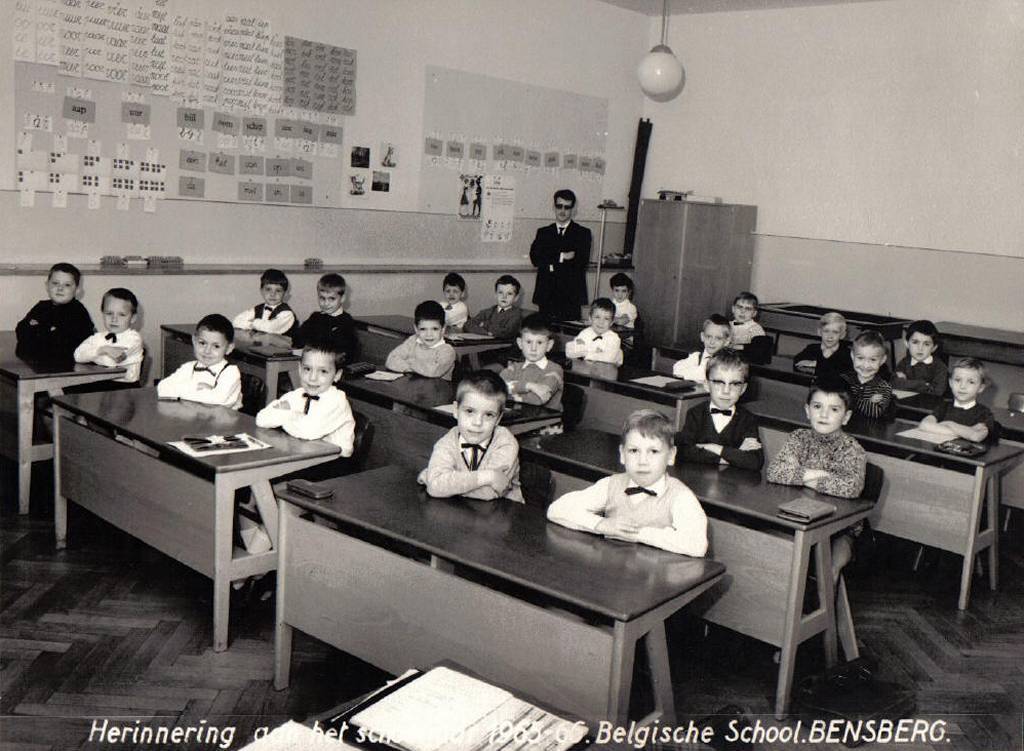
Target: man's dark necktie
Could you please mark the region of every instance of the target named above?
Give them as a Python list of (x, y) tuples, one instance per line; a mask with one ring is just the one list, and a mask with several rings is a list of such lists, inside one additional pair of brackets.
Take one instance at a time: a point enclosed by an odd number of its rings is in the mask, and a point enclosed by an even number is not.
[(625, 493), (630, 496), (631, 496), (643, 493), (651, 496), (655, 496), (658, 494), (656, 492), (648, 488), (638, 486), (626, 488)]

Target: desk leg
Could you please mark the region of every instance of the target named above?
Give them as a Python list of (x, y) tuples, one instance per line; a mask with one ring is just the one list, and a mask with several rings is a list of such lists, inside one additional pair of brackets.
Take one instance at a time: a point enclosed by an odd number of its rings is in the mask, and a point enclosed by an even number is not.
[(849, 603), (844, 575), (840, 574), (836, 590), (836, 615), (838, 632), (846, 662), (859, 658), (859, 649), (856, 638), (851, 609)]
[(652, 685), (655, 702), (655, 707), (652, 719), (659, 719), (663, 724), (674, 725), (676, 721), (675, 707), (664, 622), (659, 622), (648, 632), (644, 639), (651, 672)]
[(279, 542), (278, 519), (279, 515), (277, 499), (272, 490), (269, 481), (263, 480), (252, 484), (251, 489), (259, 512), (273, 547), (277, 549)]
[(54, 450), (53, 468), (54, 476), (54, 523), (56, 546), (57, 551), (66, 549), (67, 521), (67, 500), (61, 492), (61, 476), (60, 469), (61, 465), (60, 446), (60, 424), (62, 412), (55, 407), (53, 428)]
[(988, 521), (988, 532), (993, 536), (988, 550), (989, 560), (989, 584), (992, 591), (997, 590), (998, 582), (999, 558), (998, 552), (999, 534), (999, 510), (1001, 506), (1001, 476), (998, 471), (992, 470), (987, 482), (988, 490), (987, 499)]
[(30, 503), (32, 457), (32, 436), (34, 420), (34, 394), (26, 381), (19, 380), (17, 388), (17, 412), (18, 416), (17, 441), (18, 481), (19, 514), (24, 515), (29, 513)]
[(215, 652), (226, 651), (228, 644), (228, 632), (230, 607), (231, 569), (233, 550), (234, 488), (220, 482), (215, 482), (215, 542), (213, 616), (213, 647)]
[(776, 694), (775, 717), (781, 720), (788, 714), (796, 654), (800, 639), (800, 631), (809, 560), (809, 542), (804, 531), (798, 530), (794, 533), (793, 554), (790, 570), (790, 581), (783, 630), (779, 671)]
[(467, 355), (467, 359), (472, 370), (479, 370), (481, 366), (480, 361), (479, 352), (473, 351)]
[(280, 364), (272, 361), (267, 363), (265, 378), (265, 406), (271, 404), (276, 398), (280, 376), (283, 370)]
[(275, 605), (275, 647), (274, 670), (274, 688), (279, 691), (287, 688), (290, 680), (290, 665), (292, 654), (292, 644), (293, 628), (286, 623), (286, 609), (285, 602), (287, 586), (287, 566), (286, 551), (288, 540), (289, 520), (295, 516), (298, 511), (290, 504), (283, 500), (279, 505), (279, 525), (280, 541), (278, 547), (278, 563)]
[(837, 645), (835, 599), (835, 591), (833, 583), (831, 548), (831, 539), (825, 535), (815, 546), (816, 580), (819, 603), (819, 607), (824, 610), (826, 619), (826, 628), (824, 632), (824, 647), (827, 668), (835, 665), (837, 660)]
[[(970, 511), (967, 527), (967, 538), (961, 574), (961, 584), (958, 605), (958, 610), (966, 610), (968, 606), (972, 584), (973, 568), (978, 549), (979, 526), (981, 521), (981, 511), (984, 504), (986, 486), (985, 473), (984, 469), (979, 467), (976, 471)], [(995, 531), (991, 530), (994, 536)]]
[(627, 625), (621, 621), (615, 621), (612, 654), (612, 668), (609, 686), (608, 703), (606, 717), (613, 722), (624, 724), (628, 719), (629, 704), (634, 666), (635, 648), (635, 641), (627, 631)]

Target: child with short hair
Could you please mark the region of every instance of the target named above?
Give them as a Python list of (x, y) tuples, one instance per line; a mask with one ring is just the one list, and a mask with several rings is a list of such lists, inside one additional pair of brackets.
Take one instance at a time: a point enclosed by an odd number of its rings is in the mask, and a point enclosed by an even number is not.
[(140, 333), (132, 328), (136, 321), (139, 304), (137, 298), (130, 290), (123, 288), (111, 288), (104, 293), (101, 303), (102, 318), (106, 331), (93, 334), (83, 341), (74, 351), (74, 361), (81, 363), (93, 363), (106, 367), (125, 367), (126, 374), (114, 380), (87, 385), (89, 391), (135, 388), (140, 387), (140, 375), (144, 352), (143, 342)]
[(596, 298), (590, 307), (590, 326), (584, 329), (565, 345), (566, 356), (571, 359), (581, 359), (592, 362), (605, 362), (620, 366), (623, 362), (620, 336), (612, 330), (612, 323), (615, 313), (615, 306), (609, 298)]
[(493, 371), (480, 370), (469, 373), (457, 385), (455, 404), (457, 424), (435, 443), (428, 465), (418, 476), (418, 482), (425, 485), (429, 494), (438, 497), (462, 496), (483, 500), (506, 499), (524, 503), (519, 478), (518, 442), (512, 432), (499, 424), (508, 394), (505, 382)]
[(891, 384), (882, 369), (886, 361), (886, 347), (885, 340), (879, 332), (872, 330), (864, 330), (855, 338), (852, 348), (853, 372), (844, 374), (842, 378), (848, 385), (853, 402), (854, 411), (858, 414), (871, 419), (889, 419), (893, 414), (896, 406)]
[(389, 370), (404, 373), (414, 373), (427, 377), (451, 380), (456, 360), (456, 354), (454, 348), (444, 340), (443, 333), (445, 316), (442, 306), (435, 301), (424, 301), (417, 305), (414, 311), (416, 332), (388, 354), (385, 365)]
[(260, 332), (290, 337), (294, 335), (298, 325), (296, 316), (285, 300), (289, 286), (289, 282), (285, 274), (278, 269), (268, 268), (260, 276), (260, 293), (265, 301), (236, 315), (232, 322), (234, 327), (242, 330)]
[(722, 349), (730, 345), (731, 337), (731, 330), (729, 320), (718, 314), (712, 314), (703, 322), (700, 337), (704, 350), (693, 352), (687, 357), (676, 362), (673, 367), (673, 376), (706, 385), (707, 379), (707, 368), (712, 357)]
[(793, 357), (793, 370), (813, 373), (816, 379), (828, 379), (833, 380), (853, 371), (853, 366), (849, 343), (846, 341), (847, 325), (844, 315), (831, 310), (820, 317), (817, 331), (820, 341), (808, 345)]
[(71, 362), (78, 345), (95, 332), (94, 324), (84, 305), (76, 298), (81, 279), (81, 270), (69, 263), (56, 263), (49, 270), (46, 283), (48, 299), (37, 302), (16, 326), (16, 356), (28, 360), (59, 362)]
[(757, 418), (737, 403), (747, 388), (750, 366), (739, 353), (731, 349), (723, 349), (711, 358), (707, 374), (710, 398), (707, 404), (694, 407), (687, 411), (683, 428), (679, 436), (683, 460), (697, 463), (730, 465), (759, 472), (764, 462), (764, 453), (759, 437)]
[(998, 441), (999, 427), (990, 409), (976, 401), (977, 397), (988, 386), (984, 363), (974, 358), (962, 358), (953, 363), (949, 383), (954, 398), (952, 403), (943, 401), (932, 414), (923, 418), (920, 424), (923, 429), (946, 435), (949, 439), (960, 438), (975, 442), (993, 444)]
[(632, 413), (624, 423), (618, 454), (626, 472), (606, 477), (586, 489), (569, 492), (549, 505), (547, 516), (550, 521), (572, 529), (604, 535), (609, 538), (641, 543), (680, 554), (703, 558), (708, 548), (706, 516), (697, 498), (687, 486), (677, 479), (667, 475), (667, 467), (675, 461), (672, 423), (667, 417), (652, 409), (641, 409)]
[(945, 392), (949, 375), (946, 366), (937, 355), (941, 344), (938, 330), (930, 320), (919, 320), (911, 323), (906, 329), (904, 339), (908, 353), (897, 363), (893, 379), (893, 387), (942, 397)]
[(293, 347), (302, 349), (308, 342), (331, 343), (331, 348), (343, 357), (343, 363), (355, 362), (358, 352), (358, 340), (353, 318), (343, 307), (346, 291), (346, 280), (338, 273), (326, 273), (317, 281), (317, 295), (319, 311), (313, 312), (297, 330), (293, 337)]
[(528, 315), (524, 320), (516, 343), (523, 355), (524, 361), (510, 363), (500, 374), (506, 383), (513, 400), (529, 404), (543, 405), (560, 410), (564, 378), (562, 367), (546, 358), (555, 343), (547, 318), (539, 313)]
[[(766, 475), (769, 482), (790, 485), (802, 485), (828, 495), (844, 498), (856, 498), (862, 493), (866, 474), (866, 453), (857, 441), (842, 430), (852, 417), (851, 396), (842, 380), (817, 381), (809, 390), (805, 406), (805, 412), (811, 425), (811, 429), (797, 429), (792, 432), (783, 447), (767, 466)], [(847, 532), (836, 536), (832, 543), (833, 577), (837, 580), (842, 568), (852, 559), (854, 538), (864, 529), (862, 524)]]
[(237, 366), (227, 362), (226, 358), (234, 350), (234, 326), (224, 315), (210, 314), (203, 317), (197, 325), (192, 338), (195, 360), (183, 364), (173, 373), (160, 381), (157, 388), (159, 398), (192, 401), (210, 405), (219, 405), (238, 410), (242, 404), (241, 374)]
[(440, 303), (445, 311), (445, 323), (446, 329), (454, 331), (461, 331), (469, 317), (468, 308), (464, 301), (466, 293), (466, 281), (459, 273), (449, 272), (443, 279), (442, 287), (444, 298)]
[[(283, 395), (259, 411), (256, 416), (257, 426), (265, 428), (283, 428), (288, 434), (300, 439), (313, 440), (322, 439), (341, 448), (341, 457), (351, 457), (354, 445), (355, 420), (345, 394), (335, 386), (342, 376), (341, 368), (345, 361), (345, 354), (337, 350), (330, 341), (308, 342), (303, 347), (299, 369), (300, 387)], [(318, 476), (327, 477), (320, 468), (335, 462), (330, 462), (309, 469), (319, 470)], [(305, 471), (302, 476), (309, 478)]]
[(637, 307), (632, 301), (635, 289), (632, 279), (621, 271), (611, 277), (609, 283), (611, 289), (613, 302), (615, 306), (614, 324), (627, 328), (634, 328), (638, 313)]
[(499, 277), (494, 284), (496, 304), (480, 311), (468, 320), (463, 327), (464, 332), (489, 335), (503, 339), (512, 339), (518, 334), (522, 321), (522, 310), (517, 304), (521, 289), (521, 284), (515, 277), (507, 274)]
[(735, 297), (732, 307), (733, 320), (731, 322), (731, 348), (739, 350), (743, 350), (756, 337), (765, 335), (765, 329), (755, 320), (758, 312), (758, 298), (752, 292), (744, 291)]

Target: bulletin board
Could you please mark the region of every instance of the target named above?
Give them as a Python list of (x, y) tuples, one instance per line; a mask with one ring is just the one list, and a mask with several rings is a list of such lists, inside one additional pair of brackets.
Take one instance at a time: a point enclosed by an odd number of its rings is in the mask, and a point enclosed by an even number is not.
[(170, 13), (167, 0), (130, 5), (114, 0), (17, 0), (14, 31), (17, 182), (23, 204), (40, 199), (66, 205), (67, 194), (89, 194), (90, 208), (100, 208), (100, 197), (116, 197), (117, 209), (154, 211), (162, 198), (279, 205), (341, 207), (344, 117), (356, 114), (356, 51), (276, 33), (267, 18), (226, 12), (211, 19)]
[(424, 212), (456, 214), (470, 221), (481, 218), (479, 208), (473, 204), (481, 185), (489, 175), (492, 183), (509, 182), (514, 188), (514, 218), (551, 216), (553, 191), (568, 187), (576, 192), (582, 216), (584, 207), (596, 206), (600, 201), (605, 170), (605, 146), (608, 117), (607, 99), (434, 66), (426, 66), (419, 207)]

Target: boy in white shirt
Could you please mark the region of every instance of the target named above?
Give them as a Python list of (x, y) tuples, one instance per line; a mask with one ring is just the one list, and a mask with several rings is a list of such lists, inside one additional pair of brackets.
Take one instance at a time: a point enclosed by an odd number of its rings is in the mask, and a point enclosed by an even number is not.
[(192, 338), (195, 359), (180, 366), (175, 372), (161, 380), (157, 389), (159, 398), (190, 401), (239, 409), (242, 404), (241, 375), (237, 366), (228, 363), (226, 358), (234, 349), (234, 328), (227, 318), (219, 314), (209, 314), (201, 319)]
[(613, 323), (626, 328), (634, 328), (638, 314), (638, 310), (632, 299), (634, 292), (634, 284), (630, 277), (621, 272), (612, 275), (609, 283), (612, 293), (612, 299), (615, 306), (615, 312)]
[(631, 414), (624, 424), (620, 446), (620, 460), (626, 471), (600, 480), (589, 488), (564, 494), (550, 505), (546, 514), (549, 520), (572, 529), (600, 534), (610, 538), (642, 543), (680, 554), (703, 558), (708, 548), (706, 516), (697, 498), (687, 486), (677, 479), (667, 475), (667, 467), (675, 462), (674, 429), (670, 420), (656, 410), (642, 409)]
[(448, 331), (461, 331), (469, 317), (468, 308), (464, 301), (466, 294), (466, 282), (460, 274), (451, 271), (444, 277), (442, 286), (444, 299), (440, 302), (445, 312), (445, 326)]
[[(345, 394), (335, 386), (341, 377), (345, 354), (336, 350), (330, 342), (308, 342), (303, 349), (299, 369), (300, 388), (288, 392), (259, 411), (256, 416), (257, 426), (264, 428), (281, 428), (294, 437), (306, 440), (323, 440), (340, 447), (342, 458), (351, 457), (354, 448), (355, 420)], [(299, 476), (309, 479), (321, 479), (344, 473), (344, 468), (335, 461), (317, 465), (301, 472)]]
[(89, 384), (88, 391), (112, 390), (139, 387), (141, 366), (144, 353), (143, 342), (139, 333), (132, 328), (137, 318), (138, 300), (130, 290), (123, 288), (112, 288), (103, 295), (101, 304), (102, 318), (106, 331), (93, 334), (83, 341), (74, 351), (74, 360), (79, 363), (92, 363), (107, 367), (125, 367), (126, 375), (113, 380)]
[(673, 367), (673, 373), (675, 377), (696, 382), (706, 386), (708, 365), (712, 357), (722, 349), (730, 344), (731, 338), (731, 332), (728, 319), (718, 314), (713, 314), (703, 322), (700, 338), (704, 346), (702, 351), (693, 352), (687, 357), (675, 363)]
[[(284, 302), (289, 286), (289, 282), (285, 274), (278, 269), (270, 268), (264, 271), (260, 278), (260, 292), (264, 302), (238, 314), (232, 321), (234, 327), (241, 330), (292, 338), (298, 327), (297, 319), (291, 308)], [(279, 342), (284, 345), (291, 342)]]
[(756, 337), (765, 335), (765, 329), (755, 320), (758, 310), (758, 298), (752, 293), (747, 290), (737, 295), (732, 305), (731, 338), (731, 348), (739, 350), (743, 350)]
[(616, 307), (609, 298), (598, 298), (591, 304), (590, 319), (590, 326), (579, 333), (574, 340), (567, 342), (565, 346), (566, 356), (572, 359), (582, 359), (586, 361), (611, 363), (615, 365), (621, 365), (623, 361), (620, 337), (611, 329)]

